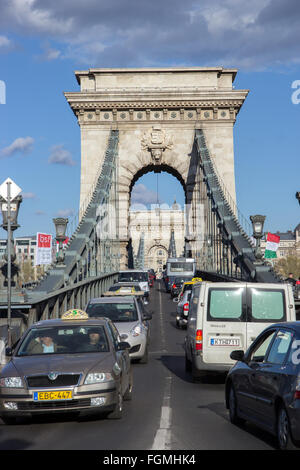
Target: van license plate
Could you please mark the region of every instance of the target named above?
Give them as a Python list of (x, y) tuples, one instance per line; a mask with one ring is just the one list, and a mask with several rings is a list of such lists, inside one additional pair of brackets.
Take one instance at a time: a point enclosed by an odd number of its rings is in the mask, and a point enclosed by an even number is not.
[(235, 346), (239, 347), (240, 345), (240, 339), (238, 338), (211, 338), (210, 341), (210, 345), (213, 346)]

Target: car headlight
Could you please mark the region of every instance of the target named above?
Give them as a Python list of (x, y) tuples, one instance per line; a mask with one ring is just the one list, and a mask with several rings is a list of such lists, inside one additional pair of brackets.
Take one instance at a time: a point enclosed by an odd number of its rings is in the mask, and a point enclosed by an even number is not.
[(143, 331), (141, 325), (138, 325), (136, 326), (130, 331), (131, 335), (135, 337), (140, 335), (142, 332)]
[(0, 385), (1, 387), (14, 388), (23, 388), (23, 383), (21, 377), (7, 377), (5, 378), (1, 378), (0, 381)]
[(113, 378), (111, 374), (109, 373), (89, 373), (86, 378), (84, 384), (91, 384), (104, 383), (113, 380)]

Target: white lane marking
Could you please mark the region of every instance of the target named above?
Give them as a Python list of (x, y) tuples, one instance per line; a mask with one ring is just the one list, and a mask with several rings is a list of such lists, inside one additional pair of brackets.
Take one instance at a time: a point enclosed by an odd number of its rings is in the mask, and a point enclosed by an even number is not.
[[(171, 394), (172, 376), (167, 376), (165, 379), (165, 383), (164, 390), (159, 429), (157, 430), (151, 450), (166, 450), (171, 448), (171, 428), (172, 410), (170, 404)], [(159, 306), (160, 324), (162, 344), (162, 353), (167, 352), (166, 347), (166, 338), (165, 334), (164, 321), (162, 309), (162, 298), (161, 291), (159, 291)]]
[(172, 410), (170, 406), (172, 376), (166, 377), (166, 381), (164, 390), (163, 405), (161, 409), (160, 425), (158, 430), (157, 430), (151, 450), (167, 450), (171, 448), (171, 428)]

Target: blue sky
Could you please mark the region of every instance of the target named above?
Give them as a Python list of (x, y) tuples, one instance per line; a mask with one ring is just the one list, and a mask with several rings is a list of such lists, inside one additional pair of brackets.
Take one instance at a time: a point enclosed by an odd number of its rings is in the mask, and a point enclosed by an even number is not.
[[(95, 67), (188, 66), (214, 66), (237, 67), (239, 71), (234, 84), (236, 88), (251, 90), (238, 116), (234, 131), (237, 204), (246, 218), (255, 213), (267, 215), (265, 229), (273, 232), (291, 230), (300, 222), (300, 208), (294, 194), (300, 190), (299, 138), (300, 122), (300, 105), (292, 102), (292, 95), (300, 97), (291, 85), (300, 78), (300, 2), (293, 0), (185, 0), (167, 0), (163, 2), (143, 0), (85, 0), (62, 0), (56, 3), (49, 0), (0, 0), (0, 79), (6, 86), (5, 104), (0, 92), (0, 142), (0, 184), (9, 176), (23, 189), (23, 202), (21, 206), (19, 220), (21, 227), (15, 232), (15, 236), (31, 235), (40, 232), (55, 233), (52, 218), (60, 215), (70, 217), (70, 229), (75, 227), (79, 203), (80, 177), (80, 131), (76, 119), (64, 98), (63, 91), (79, 91), (73, 70)], [(158, 177), (159, 200), (171, 205), (174, 199), (183, 204), (183, 191), (178, 180), (162, 172)], [(147, 174), (135, 184), (136, 200), (156, 203), (157, 175)], [(0, 228), (0, 238), (6, 237), (6, 233)]]

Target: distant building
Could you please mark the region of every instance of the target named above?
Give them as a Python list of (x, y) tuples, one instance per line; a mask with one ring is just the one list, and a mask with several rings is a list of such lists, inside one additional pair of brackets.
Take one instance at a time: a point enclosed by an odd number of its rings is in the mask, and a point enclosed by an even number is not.
[(144, 251), (144, 268), (147, 269), (153, 268), (157, 273), (161, 273), (169, 255), (171, 235), (173, 231), (174, 242), (174, 246), (177, 256), (182, 256), (184, 251), (185, 243), (185, 213), (175, 201), (169, 209), (161, 207), (149, 210), (130, 210), (129, 215), (130, 225), (130, 234), (132, 241), (133, 252), (135, 256), (138, 254), (141, 239), (143, 238)]
[[(293, 231), (281, 232), (278, 231), (274, 233), (279, 236), (280, 240), (279, 247), (277, 251), (277, 257), (278, 259), (282, 258), (286, 258), (289, 254), (294, 254), (295, 252), (300, 259), (300, 225), (299, 223)], [(266, 239), (264, 238), (261, 242), (261, 248), (264, 253), (266, 243)]]

